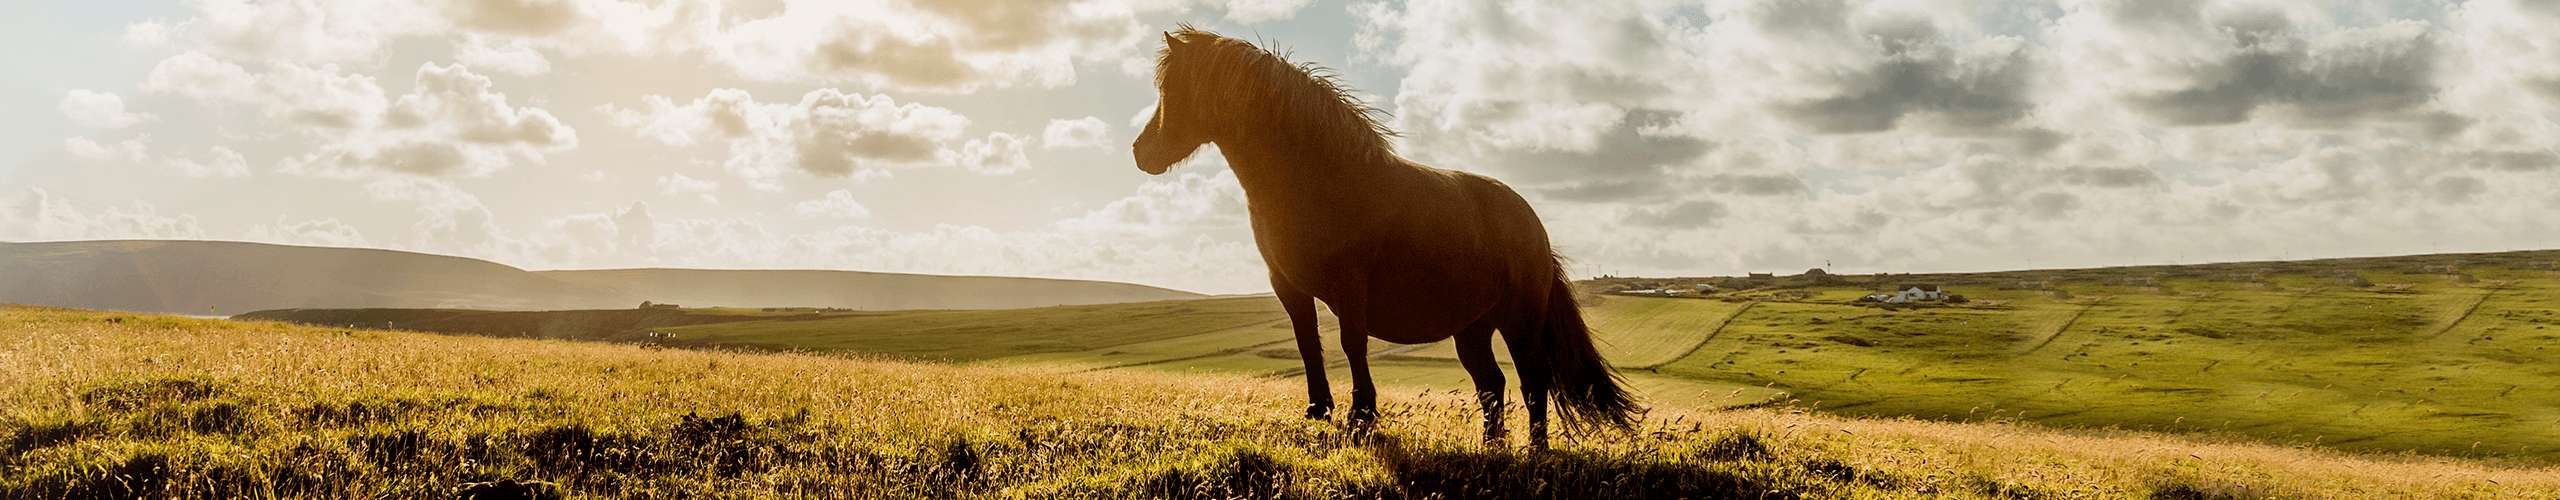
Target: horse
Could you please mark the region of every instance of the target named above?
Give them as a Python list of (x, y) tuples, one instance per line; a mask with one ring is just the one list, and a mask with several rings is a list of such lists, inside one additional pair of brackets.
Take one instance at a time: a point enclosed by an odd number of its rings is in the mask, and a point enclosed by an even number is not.
[(1329, 420), (1333, 402), (1318, 334), (1316, 300), (1331, 308), (1340, 323), (1340, 342), (1353, 377), (1349, 423), (1363, 429), (1375, 423), (1377, 394), (1368, 365), (1367, 339), (1417, 345), (1454, 338), (1460, 363), (1474, 383), (1488, 445), (1504, 441), (1505, 380), (1490, 344), (1497, 331), (1508, 346), (1527, 411), (1532, 447), (1546, 447), (1548, 401), (1555, 400), (1568, 430), (1630, 427), (1641, 407), (1596, 348), (1562, 264), (1533, 208), (1509, 186), (1486, 176), (1420, 165), (1393, 152), (1389, 129), (1327, 69), (1293, 63), (1258, 46), (1187, 26), (1164, 33), (1155, 74), (1159, 103), (1131, 149), (1139, 169), (1160, 176), (1207, 144), (1216, 144), (1242, 186), (1257, 248), (1268, 265), (1271, 286), (1294, 331), (1310, 394), (1306, 418)]

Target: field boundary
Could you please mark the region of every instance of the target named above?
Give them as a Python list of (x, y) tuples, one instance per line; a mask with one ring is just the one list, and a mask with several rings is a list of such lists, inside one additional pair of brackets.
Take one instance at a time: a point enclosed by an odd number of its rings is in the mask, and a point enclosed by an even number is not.
[(2069, 330), (2085, 313), (2103, 303), (2104, 299), (2083, 305), (2072, 313), (2069, 318), (2033, 346), (2020, 354), (2033, 354), (2048, 346)]
[(1222, 349), (1202, 354), (1157, 359), (1089, 368), (1076, 371), (1071, 373), (1087, 373), (1126, 368), (1132, 368), (1216, 357), (1246, 353), (1284, 343), (1295, 342), (1293, 338), (1239, 347)]
[(1677, 355), (1663, 361), (1639, 367), (1636, 369), (1648, 371), (1656, 371), (1660, 368), (1691, 356), (1704, 347), (1718, 336), (1731, 322), (1757, 305), (1762, 301), (1751, 301), (1738, 308), (1717, 323), (1716, 327), (1708, 332), (1707, 335)]
[(2455, 318), (2429, 335), (2429, 339), (2439, 338), (2469, 319), (2488, 300), (2507, 286), (2502, 282), (2499, 286), (2492, 287), (2475, 299)]

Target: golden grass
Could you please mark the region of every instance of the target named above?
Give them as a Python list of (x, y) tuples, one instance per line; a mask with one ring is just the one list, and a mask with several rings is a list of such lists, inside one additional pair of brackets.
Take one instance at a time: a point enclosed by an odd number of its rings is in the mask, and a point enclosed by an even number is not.
[(553, 486), (581, 496), (1091, 497), (1944, 497), (1971, 498), (2277, 497), (2362, 498), (2560, 497), (2560, 469), (2439, 458), (2350, 456), (2312, 450), (2126, 432), (2067, 432), (1998, 424), (1846, 419), (1787, 410), (1657, 411), (1639, 432), (1583, 436), (1546, 453), (1480, 446), (1471, 398), (1451, 393), (1388, 393), (1385, 423), (1366, 440), (1349, 436), (1333, 424), (1296, 419), (1303, 387), (1295, 380), (1109, 372), (1063, 375), (1037, 369), (896, 362), (824, 356), (664, 350), (609, 344), (455, 337), (33, 308), (0, 311), (0, 496), (138, 495), (208, 497), (448, 495), (471, 483)]

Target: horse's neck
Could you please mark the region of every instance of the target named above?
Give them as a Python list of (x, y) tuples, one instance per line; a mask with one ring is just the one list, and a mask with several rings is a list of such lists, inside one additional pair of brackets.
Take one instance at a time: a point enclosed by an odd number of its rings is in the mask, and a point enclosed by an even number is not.
[(1289, 141), (1266, 138), (1239, 138), (1219, 141), (1220, 149), (1245, 190), (1249, 203), (1292, 203), (1316, 200), (1339, 200), (1346, 190), (1357, 186), (1376, 185), (1378, 177), (1391, 174), (1394, 167), (1391, 159), (1321, 147), (1309, 147)]

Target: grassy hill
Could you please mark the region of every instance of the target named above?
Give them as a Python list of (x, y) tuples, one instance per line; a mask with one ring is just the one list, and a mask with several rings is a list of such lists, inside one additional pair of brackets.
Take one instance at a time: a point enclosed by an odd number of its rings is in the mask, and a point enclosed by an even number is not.
[(595, 287), (643, 292), (657, 302), (758, 307), (825, 307), (867, 310), (960, 309), (1005, 309), (1084, 304), (1120, 303), (1201, 298), (1200, 294), (1135, 284), (1078, 280), (977, 276), (956, 276), (817, 270), (610, 269), (612, 270), (538, 271), (539, 276)]
[(2311, 449), (2193, 439), (2127, 431), (2067, 432), (2003, 424), (1851, 419), (1772, 409), (1725, 411), (1658, 409), (1636, 433), (1586, 435), (1545, 453), (1477, 445), (1473, 403), (1464, 395), (1437, 392), (1387, 398), (1384, 422), (1371, 437), (1352, 437), (1332, 423), (1298, 420), (1299, 383), (1240, 376), (1179, 376), (1141, 370), (1064, 373), (1034, 365), (915, 363), (828, 356), (659, 349), (605, 343), (479, 338), (21, 307), (0, 308), (0, 497), (436, 497), (468, 492), (537, 490), (586, 496), (756, 496), (1042, 498), (1593, 498), (2250, 498), (2479, 498), (2560, 496), (2560, 470), (2440, 458), (2349, 456)]
[[(1610, 279), (1587, 284), (1594, 290), (1721, 283), (1731, 290), (1707, 299), (1599, 295), (1586, 310), (1608, 356), (1655, 406), (1700, 409), (1778, 404), (1839, 415), (2028, 423), (2059, 428), (2148, 430), (2365, 452), (2560, 461), (2560, 276), (2547, 267), (2560, 253), (2526, 253), (1921, 276), (1795, 276), (1766, 279)], [(1301, 371), (1284, 317), (1269, 298), (1222, 299), (992, 311), (911, 311), (666, 326), (679, 345), (847, 353), (1052, 370), (1227, 374), (1287, 380)], [(1391, 397), (1418, 391), (1464, 391), (1471, 387), (1447, 343), (1372, 349), (1376, 372)], [(1855, 298), (1909, 281), (1939, 282), (1972, 300), (1964, 304), (1903, 306), (1858, 303)], [(1336, 352), (1333, 380), (1347, 380)]]
[(156, 240), (0, 243), (0, 302), (116, 310), (216, 315), (285, 308), (445, 308), (532, 310), (623, 308), (647, 301), (750, 307), (825, 307), (864, 310), (915, 309), (989, 309), (1198, 298), (1198, 294), (1132, 284), (1070, 280), (822, 271), (748, 271), (661, 269), (529, 271), (482, 260), (387, 250), (310, 247), (233, 242)]
[(292, 307), (325, 308), (374, 307), (464, 307), (494, 309), (563, 309), (630, 306), (625, 293), (572, 284), (488, 261), (399, 251), (199, 241), (78, 241), (0, 244), (0, 285), (0, 302), (203, 315)]

